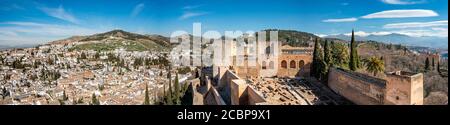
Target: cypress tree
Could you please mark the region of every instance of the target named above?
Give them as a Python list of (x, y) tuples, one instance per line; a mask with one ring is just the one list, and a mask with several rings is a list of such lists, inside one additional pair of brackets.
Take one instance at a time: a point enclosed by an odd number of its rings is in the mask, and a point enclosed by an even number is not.
[(352, 34), (350, 46), (351, 47), (350, 52), (350, 61), (349, 66), (350, 70), (355, 71), (358, 69), (360, 64), (357, 50), (357, 44), (355, 40), (354, 34), (354, 30), (352, 30)]
[(100, 103), (96, 96), (95, 97), (95, 93), (93, 93), (92, 96), (91, 105), (100, 105)]
[(172, 96), (173, 92), (172, 89), (171, 85), (172, 87), (171, 82), (171, 67), (169, 64), (169, 68), (168, 75), (167, 76), (169, 80), (169, 85), (168, 83), (169, 87), (169, 92), (167, 93), (168, 95), (167, 94), (166, 104), (171, 105), (173, 105), (173, 97), (172, 99), (173, 95)]
[(96, 53), (94, 56), (95, 59), (99, 59), (100, 58), (100, 54), (101, 53), (97, 52)]
[(430, 70), (430, 62), (428, 57), (427, 56), (425, 63), (425, 70), (428, 71)]
[(69, 99), (65, 92), (66, 91), (63, 91), (63, 95), (62, 100), (65, 101)]
[(87, 57), (85, 53), (83, 52), (82, 51), (80, 59), (87, 59)]
[(328, 41), (325, 41), (324, 50), (324, 60), (327, 65), (327, 67), (330, 67), (334, 65), (333, 62), (332, 54), (331, 49), (331, 48)]
[(179, 83), (178, 74), (177, 72), (176, 75), (174, 85), (175, 88), (174, 89), (175, 93), (174, 91), (174, 100), (175, 104), (180, 104), (180, 98), (181, 94), (180, 96), (181, 93), (180, 88), (181, 88)]
[(318, 79), (320, 79), (321, 71), (321, 67), (322, 69), (321, 65), (323, 56), (320, 48), (319, 47), (320, 43), (319, 45), (319, 39), (317, 38), (316, 37), (315, 42), (313, 55), (313, 59), (310, 75)]
[(437, 65), (437, 69), (438, 73), (441, 73), (440, 68), (440, 60), (438, 60)]
[(150, 102), (148, 90), (148, 84), (146, 84), (145, 88), (146, 86), (145, 91), (145, 97), (143, 105), (150, 105)]

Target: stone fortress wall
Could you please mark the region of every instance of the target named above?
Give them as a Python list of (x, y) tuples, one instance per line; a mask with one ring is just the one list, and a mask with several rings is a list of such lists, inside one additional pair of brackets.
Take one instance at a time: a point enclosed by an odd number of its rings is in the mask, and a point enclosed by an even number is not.
[(419, 73), (418, 74), (409, 72), (401, 71), (397, 71), (395, 72), (391, 72), (386, 74), (387, 76), (387, 91), (385, 99), (387, 104), (411, 105), (423, 105), (423, 96), (424, 98), (423, 92), (424, 88), (423, 87), (423, 74)]
[[(329, 73), (328, 80), (328, 86), (334, 91), (338, 94), (343, 96), (354, 103), (360, 105), (382, 105), (384, 100), (384, 94), (386, 90), (386, 81), (381, 79), (373, 78), (369, 76), (362, 74), (341, 69), (331, 68)], [(366, 79), (371, 78), (373, 79)]]
[(423, 105), (423, 74), (419, 73), (415, 73), (400, 71), (386, 73), (386, 79), (381, 79), (377, 78), (367, 75), (363, 74), (342, 69), (335, 68), (331, 68), (328, 78), (328, 86), (335, 92), (343, 96), (354, 103), (360, 105)]

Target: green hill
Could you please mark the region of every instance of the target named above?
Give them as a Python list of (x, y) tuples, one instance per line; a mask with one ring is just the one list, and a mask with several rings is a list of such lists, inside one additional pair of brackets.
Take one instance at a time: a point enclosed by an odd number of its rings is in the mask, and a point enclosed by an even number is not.
[(142, 35), (128, 32), (121, 30), (114, 30), (109, 32), (92, 35), (78, 41), (80, 44), (69, 49), (72, 50), (86, 50), (105, 51), (109, 51), (117, 49), (122, 48), (128, 51), (167, 51), (171, 49), (171, 46), (167, 38), (162, 36), (148, 35)]

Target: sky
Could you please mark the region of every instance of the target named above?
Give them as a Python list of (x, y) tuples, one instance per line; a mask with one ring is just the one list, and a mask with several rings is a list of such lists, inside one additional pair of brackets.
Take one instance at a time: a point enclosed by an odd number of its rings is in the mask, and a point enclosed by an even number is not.
[(194, 22), (201, 23), (203, 32), (214, 30), (222, 34), (226, 31), (259, 31), (265, 29), (282, 29), (303, 31), (322, 36), (340, 34), (348, 34), (354, 28), (357, 35), (379, 35), (397, 33), (417, 37), (427, 36), (440, 37), (448, 37), (448, 0), (0, 0), (0, 45), (40, 44), (77, 35), (89, 35), (119, 29), (131, 32), (145, 34), (158, 34), (166, 36), (170, 36), (174, 31), (181, 30), (192, 33)]

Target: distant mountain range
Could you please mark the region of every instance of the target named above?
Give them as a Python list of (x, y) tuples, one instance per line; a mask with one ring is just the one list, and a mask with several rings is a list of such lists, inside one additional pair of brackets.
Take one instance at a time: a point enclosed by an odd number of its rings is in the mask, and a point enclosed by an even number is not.
[[(387, 43), (398, 44), (400, 44), (408, 46), (420, 46), (425, 47), (438, 48), (447, 49), (448, 47), (448, 37), (414, 37), (401, 34), (397, 34), (393, 33), (394, 34), (381, 35), (377, 35), (359, 36), (355, 35), (355, 39), (358, 41), (365, 41), (369, 40)], [(325, 38), (336, 38), (344, 40), (348, 40), (347, 41), (351, 39), (351, 36), (342, 34), (338, 34), (340, 35), (335, 35), (325, 36)]]

